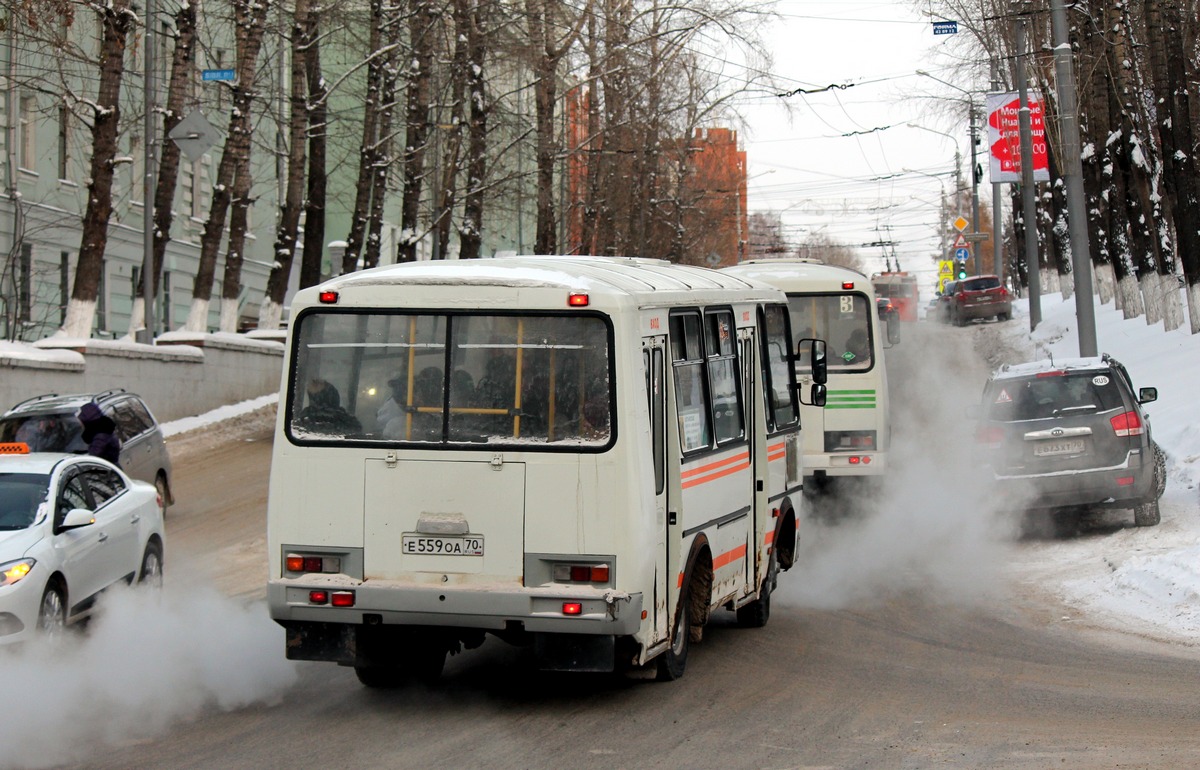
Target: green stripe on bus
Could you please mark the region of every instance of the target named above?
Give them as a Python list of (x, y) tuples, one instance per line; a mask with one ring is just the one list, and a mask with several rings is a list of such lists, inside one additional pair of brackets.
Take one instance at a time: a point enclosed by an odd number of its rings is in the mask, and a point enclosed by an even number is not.
[(873, 409), (877, 407), (876, 398), (876, 390), (872, 389), (865, 390), (831, 390), (827, 392), (826, 409)]

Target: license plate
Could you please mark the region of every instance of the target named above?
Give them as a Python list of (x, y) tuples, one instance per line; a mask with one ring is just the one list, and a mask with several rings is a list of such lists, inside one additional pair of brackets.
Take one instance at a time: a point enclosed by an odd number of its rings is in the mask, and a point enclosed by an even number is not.
[(482, 536), (476, 535), (454, 536), (431, 536), (415, 534), (402, 534), (402, 550), (404, 554), (419, 555), (465, 556), (482, 556), (484, 552), (484, 540)]
[(1045, 441), (1034, 444), (1034, 456), (1052, 456), (1059, 455), (1078, 454), (1084, 452), (1085, 448), (1085, 443), (1083, 439), (1072, 439), (1068, 440)]

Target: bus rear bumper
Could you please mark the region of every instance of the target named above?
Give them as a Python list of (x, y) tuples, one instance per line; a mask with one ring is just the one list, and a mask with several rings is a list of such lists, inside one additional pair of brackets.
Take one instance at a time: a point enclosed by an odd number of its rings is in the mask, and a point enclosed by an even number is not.
[(285, 627), (289, 622), (314, 622), (353, 625), (406, 625), (471, 629), (496, 632), (517, 631), (624, 636), (636, 634), (642, 623), (642, 595), (600, 591), (476, 590), (460, 588), (398, 586), (394, 583), (373, 586), (368, 582), (353, 586), (354, 606), (346, 607), (312, 604), (309, 593), (313, 588), (328, 589), (328, 585), (308, 586), (292, 581), (273, 581), (268, 584), (268, 601), (271, 617)]

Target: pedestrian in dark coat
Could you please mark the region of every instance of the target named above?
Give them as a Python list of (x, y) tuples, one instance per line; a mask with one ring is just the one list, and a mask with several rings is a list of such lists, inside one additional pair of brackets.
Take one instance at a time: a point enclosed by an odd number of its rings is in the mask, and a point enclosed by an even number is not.
[(114, 464), (119, 466), (120, 441), (116, 434), (116, 426), (113, 420), (104, 414), (95, 402), (89, 402), (82, 407), (79, 413), (79, 419), (83, 427), (82, 438), (88, 445), (88, 454), (100, 457)]

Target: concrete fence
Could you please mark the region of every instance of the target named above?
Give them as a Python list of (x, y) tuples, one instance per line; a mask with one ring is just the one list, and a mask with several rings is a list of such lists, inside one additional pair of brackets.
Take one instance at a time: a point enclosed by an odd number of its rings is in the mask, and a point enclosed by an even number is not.
[(25, 399), (48, 393), (87, 393), (119, 388), (141, 395), (160, 422), (198, 415), (224, 405), (236, 403), (279, 391), (284, 346), (282, 333), (218, 334), (191, 334), (173, 331), (158, 338), (154, 346), (123, 340), (88, 340), (48, 338), (29, 345), (8, 343), (0, 348), (0, 412)]

